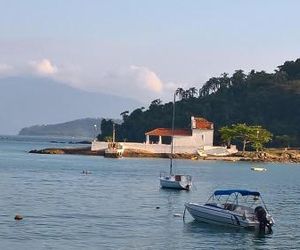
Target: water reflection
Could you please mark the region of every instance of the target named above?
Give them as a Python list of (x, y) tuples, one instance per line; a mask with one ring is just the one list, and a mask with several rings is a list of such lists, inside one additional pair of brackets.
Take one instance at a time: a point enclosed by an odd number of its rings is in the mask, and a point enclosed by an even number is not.
[(269, 242), (272, 237), (272, 233), (262, 233), (255, 230), (251, 230), (243, 228), (229, 227), (211, 224), (203, 222), (198, 222), (194, 220), (188, 222), (184, 221), (183, 231), (185, 234), (189, 234), (193, 237), (198, 237), (198, 238), (202, 236), (206, 238), (208, 245), (209, 243), (213, 244), (212, 240), (218, 239), (224, 243), (229, 244), (233, 244), (233, 247), (238, 247), (235, 245), (238, 241), (239, 246), (238, 248), (248, 249), (252, 249), (254, 247), (261, 247), (269, 245)]

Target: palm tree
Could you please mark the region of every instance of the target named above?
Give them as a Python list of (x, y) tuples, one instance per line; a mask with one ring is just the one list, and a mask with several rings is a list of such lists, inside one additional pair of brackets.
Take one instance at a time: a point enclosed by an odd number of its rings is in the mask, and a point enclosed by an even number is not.
[(156, 99), (152, 101), (150, 106), (157, 106), (161, 104), (162, 103), (161, 99)]
[(119, 114), (123, 117), (122, 118), (124, 122), (125, 120), (128, 116), (129, 115), (129, 111), (125, 111)]
[(202, 88), (199, 89), (199, 97), (203, 97), (209, 95), (209, 90), (207, 85), (205, 83), (202, 87)]
[(185, 92), (183, 88), (179, 88), (175, 91), (175, 95), (178, 96), (179, 96), (180, 99), (183, 99), (184, 92)]
[(182, 99), (184, 99), (185, 100), (189, 98), (189, 90), (184, 90), (182, 94)]
[(189, 97), (193, 98), (198, 94), (198, 90), (194, 87), (192, 87), (188, 90), (189, 93)]

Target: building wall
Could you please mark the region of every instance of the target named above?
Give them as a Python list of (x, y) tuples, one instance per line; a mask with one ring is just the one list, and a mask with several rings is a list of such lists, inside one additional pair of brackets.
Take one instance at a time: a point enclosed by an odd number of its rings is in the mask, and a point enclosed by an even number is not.
[[(166, 144), (154, 144), (138, 143), (122, 142), (121, 145), (123, 145), (124, 149), (129, 149), (144, 150), (148, 151), (152, 153), (170, 153), (171, 151), (171, 146)], [(193, 153), (197, 153), (197, 148), (193, 146), (176, 146), (175, 144), (174, 148), (174, 152), (177, 153), (188, 153), (192, 154)], [(91, 149), (92, 151), (103, 150), (107, 148), (107, 142), (95, 141), (93, 141), (92, 144)]]
[(192, 146), (198, 148), (204, 146), (213, 146), (213, 130), (205, 130), (193, 129), (192, 134), (192, 136), (174, 136), (174, 145), (181, 146)]
[(193, 129), (192, 132), (192, 136), (197, 143), (197, 145), (201, 144), (203, 144), (199, 146), (213, 146), (213, 140), (214, 130), (205, 130)]
[(91, 150), (92, 151), (104, 150), (108, 147), (108, 143), (103, 141), (94, 141), (96, 140), (92, 141)]

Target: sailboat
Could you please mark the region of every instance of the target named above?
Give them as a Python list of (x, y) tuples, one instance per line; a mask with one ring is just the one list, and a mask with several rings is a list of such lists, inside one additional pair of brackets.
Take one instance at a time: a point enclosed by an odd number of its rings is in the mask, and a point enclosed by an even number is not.
[(115, 125), (113, 122), (113, 129), (112, 142), (110, 142), (108, 143), (108, 147), (106, 150), (105, 148), (104, 157), (111, 158), (121, 158), (123, 154), (124, 150), (123, 146), (120, 143), (116, 142), (115, 141)]
[(173, 105), (172, 126), (171, 147), (170, 164), (170, 168), (168, 176), (165, 172), (161, 172), (160, 175), (159, 180), (160, 178), (160, 184), (161, 188), (165, 188), (183, 190), (190, 190), (190, 189), (192, 185), (192, 177), (189, 175), (174, 174), (173, 169), (174, 146), (174, 133), (175, 113), (175, 103), (176, 91), (174, 94)]

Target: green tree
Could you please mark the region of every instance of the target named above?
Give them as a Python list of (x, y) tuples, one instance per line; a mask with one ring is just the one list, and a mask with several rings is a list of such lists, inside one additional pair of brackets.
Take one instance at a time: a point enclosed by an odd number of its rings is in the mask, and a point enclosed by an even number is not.
[(185, 92), (183, 88), (179, 87), (181, 88), (177, 88), (175, 94), (177, 96), (181, 99), (183, 98), (184, 92)]
[(246, 76), (243, 71), (244, 70), (236, 70), (234, 74), (233, 74), (231, 78), (231, 82), (233, 86), (239, 85), (245, 82)]
[(101, 124), (101, 133), (97, 138), (99, 141), (106, 140), (105, 138), (112, 135), (112, 132), (113, 122), (110, 118), (110, 120), (102, 119)]
[(263, 146), (270, 141), (271, 141), (273, 135), (267, 130), (263, 128), (260, 126), (252, 126), (250, 127), (251, 131), (250, 141), (252, 146), (256, 151), (256, 152), (261, 151), (263, 150)]
[(239, 139), (242, 141), (243, 147), (243, 154), (245, 151), (247, 143), (248, 145), (251, 142), (252, 132), (251, 128), (245, 124), (235, 124), (237, 125), (232, 125), (233, 128), (234, 138)]
[(224, 126), (226, 127), (222, 127), (219, 131), (221, 136), (222, 141), (228, 146), (232, 145), (231, 144), (232, 139), (235, 138), (235, 133), (234, 129), (227, 126)]
[(221, 135), (222, 140), (228, 143), (226, 145), (230, 145), (232, 139), (240, 140), (242, 142), (243, 148), (243, 153), (245, 152), (246, 146), (247, 144), (251, 144), (252, 147), (257, 151), (262, 150), (264, 145), (270, 141), (272, 137), (272, 134), (268, 131), (260, 126), (249, 126), (245, 124), (234, 124), (229, 127), (228, 126), (222, 127), (219, 131)]
[(127, 118), (129, 114), (129, 111), (124, 111), (121, 113), (119, 114), (123, 117), (122, 118), (124, 122)]
[(194, 87), (188, 89), (188, 94), (190, 98), (194, 98), (198, 93), (198, 90)]
[(288, 135), (277, 135), (279, 136), (275, 136), (275, 141), (279, 143), (279, 145), (285, 147), (289, 148), (291, 144), (292, 144), (294, 140), (293, 137), (292, 137)]
[(162, 104), (162, 103), (161, 99), (156, 99), (152, 101), (151, 104), (151, 105), (156, 106)]

